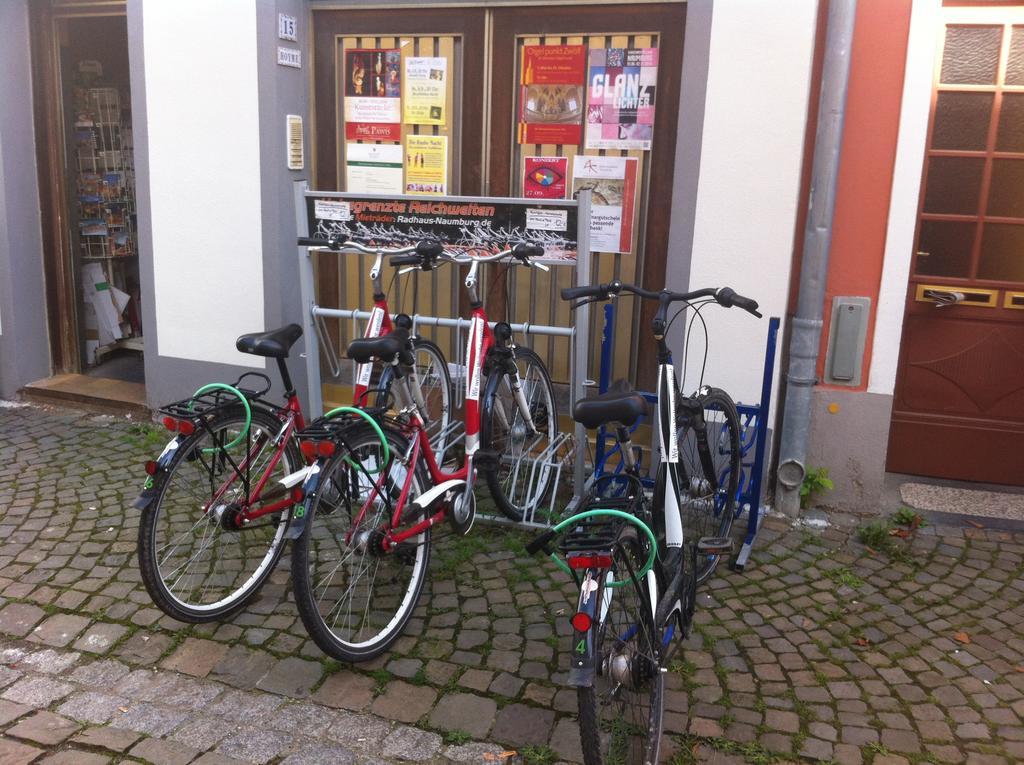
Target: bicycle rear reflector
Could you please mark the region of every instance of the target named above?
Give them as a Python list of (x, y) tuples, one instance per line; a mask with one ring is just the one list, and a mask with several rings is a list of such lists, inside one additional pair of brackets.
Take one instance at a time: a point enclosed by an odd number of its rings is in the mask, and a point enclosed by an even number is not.
[(301, 486), (295, 486), (291, 491), (290, 495), (293, 503), (299, 503), (303, 501), (305, 497), (305, 492)]
[(162, 423), (167, 430), (171, 432), (178, 432), (185, 436), (192, 435), (195, 429), (193, 421), (182, 419), (180, 420), (170, 416), (166, 416), (162, 418)]
[(318, 457), (330, 457), (336, 452), (336, 444), (328, 440), (322, 441), (306, 440), (301, 442), (300, 448), (304, 456), (309, 460), (313, 460)]
[(587, 613), (579, 612), (569, 619), (574, 630), (578, 632), (588, 632), (592, 624), (592, 618)]
[(567, 558), (568, 566), (573, 569), (600, 568), (604, 569), (611, 568), (612, 564), (612, 558), (610, 555), (602, 554), (593, 555), (589, 554), (583, 555), (572, 555)]
[(156, 461), (151, 460), (146, 462), (144, 467), (147, 474), (151, 476), (155, 475), (157, 471), (158, 466)]

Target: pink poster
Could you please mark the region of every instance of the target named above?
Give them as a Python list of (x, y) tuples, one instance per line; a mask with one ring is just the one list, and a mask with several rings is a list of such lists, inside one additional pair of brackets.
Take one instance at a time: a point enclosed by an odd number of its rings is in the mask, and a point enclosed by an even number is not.
[(653, 138), (658, 63), (658, 48), (627, 49), (611, 48), (590, 51), (588, 80), (588, 100), (585, 139), (587, 149), (650, 150)]

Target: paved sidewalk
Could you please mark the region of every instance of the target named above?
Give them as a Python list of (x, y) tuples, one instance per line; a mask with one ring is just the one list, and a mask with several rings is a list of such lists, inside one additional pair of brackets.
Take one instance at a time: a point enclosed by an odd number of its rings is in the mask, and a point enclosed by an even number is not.
[[(344, 763), (417, 761), (490, 762), (503, 748), (536, 765), (579, 759), (574, 693), (561, 685), (572, 590), (554, 567), (522, 554), (522, 534), (479, 526), (466, 539), (439, 539), (432, 563), (432, 581), (406, 634), (385, 658), (353, 668), (325, 659), (307, 638), (288, 594), (287, 559), (254, 604), (227, 624), (182, 626), (151, 606), (133, 558), (138, 517), (128, 506), (143, 480), (142, 464), (166, 438), (124, 418), (27, 407), (0, 409), (0, 763), (144, 761), (155, 763)], [(664, 752), (673, 762), (762, 763), (790, 761), (852, 763), (1007, 763), (1024, 761), (1024, 535), (979, 528), (925, 527), (898, 561), (866, 549), (843, 527), (815, 533), (772, 520), (745, 574), (722, 571), (702, 597), (698, 628), (669, 674)]]

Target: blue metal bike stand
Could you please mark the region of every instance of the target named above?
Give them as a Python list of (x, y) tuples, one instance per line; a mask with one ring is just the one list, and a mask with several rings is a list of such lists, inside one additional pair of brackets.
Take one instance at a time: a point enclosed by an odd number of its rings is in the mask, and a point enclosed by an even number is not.
[(761, 498), (768, 425), (777, 341), (780, 319), (771, 316), (767, 336), (760, 402), (756, 405), (736, 405), (741, 417), (741, 424), (745, 424), (744, 435), (753, 426), (753, 459), (748, 462), (746, 458), (750, 450), (750, 443), (740, 445), (743, 457), (741, 472), (741, 483), (746, 479), (747, 489), (741, 490), (737, 510), (737, 519), (744, 509), (748, 511), (747, 530), (741, 549), (731, 564), (733, 570), (744, 571), (761, 525)]
[[(748, 515), (746, 533), (740, 550), (730, 567), (736, 570), (744, 570), (759, 531), (762, 519), (760, 502), (766, 449), (768, 424), (777, 341), (780, 319), (772, 316), (768, 327), (760, 402), (753, 405), (736, 403), (741, 422), (741, 473), (736, 502), (736, 520), (746, 511)], [(605, 305), (599, 370), (598, 393), (605, 393), (610, 389), (614, 354), (615, 306), (609, 303)], [(609, 462), (620, 450), (618, 444), (610, 445), (606, 428), (602, 427), (597, 430), (593, 478), (621, 472), (624, 467), (620, 459), (613, 469), (608, 469)], [(653, 489), (655, 477), (648, 472), (640, 477), (645, 487)], [(644, 391), (639, 391), (650, 403), (656, 403), (657, 395)], [(634, 432), (641, 423), (636, 423), (629, 431)]]

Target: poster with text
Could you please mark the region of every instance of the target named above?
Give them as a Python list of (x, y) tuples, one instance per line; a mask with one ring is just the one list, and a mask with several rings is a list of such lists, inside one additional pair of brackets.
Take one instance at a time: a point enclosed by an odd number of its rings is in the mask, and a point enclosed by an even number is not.
[(650, 150), (653, 137), (658, 60), (658, 48), (625, 49), (624, 48), (590, 50), (590, 63), (588, 79), (588, 98), (585, 141), (587, 149)]
[(403, 120), (405, 124), (435, 125), (444, 126), (446, 121), (445, 109), (447, 90), (447, 59), (443, 57), (407, 57), (405, 61), (404, 81)]
[(584, 107), (584, 83), (586, 64), (586, 45), (529, 45), (523, 47), (520, 77), (520, 106), (518, 140), (521, 144), (546, 144), (579, 145), (582, 131), (581, 124)]
[(405, 194), (417, 194), (443, 195), (447, 193), (447, 136), (407, 135), (405, 147)]
[(401, 144), (367, 144), (347, 143), (346, 148), (346, 189), (351, 192), (370, 194), (392, 195), (403, 193), (403, 150)]
[(564, 199), (566, 194), (568, 169), (568, 157), (525, 157), (523, 172), (523, 197), (530, 198)]
[(588, 189), (592, 192), (590, 238), (590, 248), (591, 252), (622, 253), (631, 253), (632, 245), (637, 169), (637, 159), (629, 157), (607, 157), (578, 155), (574, 158), (572, 190), (574, 194), (583, 189)]
[(468, 198), (366, 197), (346, 193), (327, 197), (306, 197), (306, 205), (308, 229), (313, 237), (327, 239), (335, 236), (357, 240), (371, 246), (400, 247), (414, 245), (425, 239), (435, 239), (444, 243), (446, 248), (460, 250), (469, 254), (491, 254), (521, 242), (540, 244), (545, 250), (543, 262), (565, 265), (574, 263), (577, 252), (577, 208), (572, 203), (513, 199), (499, 201)]
[(348, 141), (363, 140), (401, 141), (401, 57), (398, 49), (351, 49), (344, 52), (344, 102), (345, 136)]

